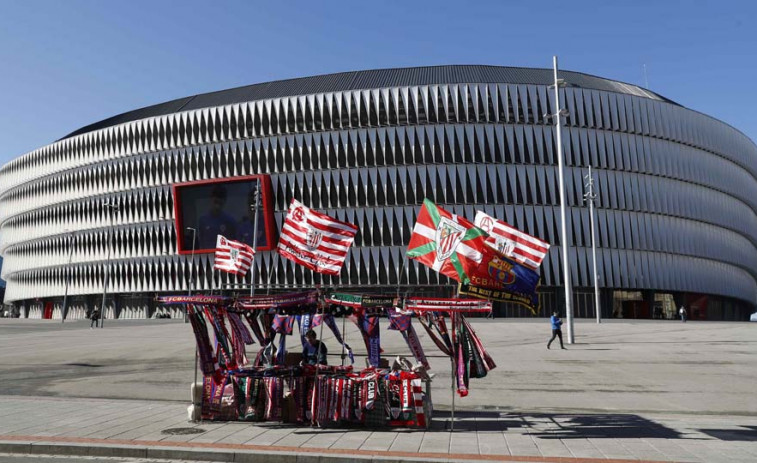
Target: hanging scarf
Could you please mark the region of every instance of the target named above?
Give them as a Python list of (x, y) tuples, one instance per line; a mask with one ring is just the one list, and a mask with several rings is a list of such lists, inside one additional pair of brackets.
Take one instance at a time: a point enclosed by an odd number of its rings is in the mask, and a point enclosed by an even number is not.
[(265, 385), (266, 395), (265, 419), (268, 421), (280, 421), (282, 414), (283, 386), (281, 377), (267, 377), (263, 379)]
[(261, 346), (265, 346), (268, 342), (267, 337), (263, 334), (263, 330), (260, 325), (259, 320), (260, 317), (256, 314), (247, 312), (244, 315), (253, 333)]
[(276, 356), (276, 365), (285, 365), (286, 349), (286, 340), (287, 336), (282, 332), (279, 336), (279, 345), (278, 350)]
[(343, 346), (347, 353), (350, 360), (351, 364), (354, 364), (354, 355), (352, 349), (343, 339), (335, 320), (334, 316), (331, 314), (326, 314), (323, 319), (323, 320), (332, 332), (335, 338), (339, 344)]
[(412, 317), (410, 313), (402, 313), (396, 308), (392, 307), (387, 309), (387, 314), (390, 322), (389, 329), (400, 331), (408, 346), (417, 361), (423, 365), (427, 370), (431, 368), (427, 359), (419, 338), (412, 324)]
[(205, 313), (213, 328), (216, 340), (216, 348), (220, 355), (218, 355), (219, 361), (223, 360), (223, 366), (229, 370), (233, 370), (237, 368), (233, 352), (229, 346), (229, 335), (223, 322), (223, 314), (225, 310), (219, 307), (216, 314), (211, 308), (206, 306), (205, 309)]
[(235, 312), (228, 312), (228, 317), (230, 325), (232, 329), (236, 330), (245, 344), (254, 344), (254, 341), (249, 331), (242, 321), (239, 315)]
[(246, 339), (250, 341), (250, 345), (253, 342), (251, 337), (245, 326), (242, 323), (237, 314), (231, 312), (227, 312), (231, 335), (231, 344), (235, 354), (235, 358), (239, 365), (246, 365), (248, 361), (246, 354)]
[(200, 369), (204, 375), (214, 375), (219, 382), (222, 374), (217, 359), (214, 355), (210, 341), (205, 320), (202, 315), (202, 308), (194, 305), (189, 305), (189, 319), (195, 336), (200, 362)]
[(380, 340), (379, 317), (380, 316), (374, 315), (369, 316), (361, 313), (358, 317), (361, 326), (367, 337), (368, 360), (370, 365), (374, 367), (379, 367), (380, 361)]
[(300, 327), (300, 332), (301, 342), (304, 349), (307, 345), (306, 335), (308, 331), (314, 327), (313, 322), (313, 315), (308, 313), (297, 316), (297, 320)]
[(288, 335), (292, 335), (294, 323), (296, 317), (288, 315), (282, 315), (276, 314), (273, 318), (272, 325), (271, 325), (274, 332)]
[(455, 364), (457, 389), (458, 394), (462, 397), (468, 396), (469, 365), (468, 362), (469, 359), (464, 352), (464, 343), (462, 339), (459, 326), (460, 324), (460, 314), (453, 311), (450, 315), (452, 327), (452, 338), (453, 350), (455, 354), (454, 360)]
[(436, 345), (445, 355), (452, 356), (452, 352), (440, 337), (432, 330), (437, 328), (436, 326), (431, 318), (431, 315), (422, 315), (418, 318), (421, 324), (429, 336)]
[(424, 394), (422, 386), (422, 379), (413, 379), (411, 381), (412, 393), (416, 416), (416, 421), (419, 426), (425, 428), (426, 426), (426, 419), (424, 410), (423, 405), (423, 400)]
[(487, 372), (497, 367), (495, 363), (486, 350), (467, 319), (461, 315), (462, 325), (466, 336), (474, 359), (474, 363), (477, 371), (474, 377), (479, 378), (486, 376)]

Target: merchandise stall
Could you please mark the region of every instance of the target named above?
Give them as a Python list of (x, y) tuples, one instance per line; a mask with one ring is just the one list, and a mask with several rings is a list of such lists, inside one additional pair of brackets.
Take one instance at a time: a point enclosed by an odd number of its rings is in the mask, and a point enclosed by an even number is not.
[[(470, 377), (484, 377), (495, 365), (466, 319), (463, 313), (491, 311), (491, 303), (479, 299), (405, 298), (383, 295), (375, 296), (313, 290), (298, 293), (230, 298), (219, 296), (170, 296), (159, 298), (163, 304), (183, 306), (191, 323), (197, 344), (198, 365), (202, 373), (202, 389), (196, 394), (202, 420), (269, 421), (321, 426), (346, 426), (355, 425), (427, 428), (430, 424), (433, 413), (428, 362), (413, 323), (418, 321), (434, 343), (443, 353), (450, 356), (453, 375), (452, 387), (461, 397), (467, 395)], [(321, 340), (324, 328), (331, 331), (341, 348), (340, 365), (302, 364), (300, 355), (306, 343), (305, 334), (310, 330), (318, 330)], [(412, 360), (402, 357), (388, 361), (382, 357), (380, 324), (382, 320), (405, 340)], [(353, 350), (344, 338), (346, 322), (355, 324), (365, 345), (365, 367), (355, 364)]]

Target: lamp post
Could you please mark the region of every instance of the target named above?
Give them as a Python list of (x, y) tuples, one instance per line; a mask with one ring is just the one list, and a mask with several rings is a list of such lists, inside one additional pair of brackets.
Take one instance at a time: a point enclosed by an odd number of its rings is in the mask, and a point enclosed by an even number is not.
[[(194, 275), (194, 264), (196, 237), (196, 229), (192, 227), (186, 227), (186, 231), (187, 230), (192, 232), (192, 247), (190, 263), (190, 270), (188, 286), (188, 296), (191, 296), (193, 291), (194, 281), (193, 277)], [(184, 317), (184, 322), (187, 323), (189, 322), (187, 313), (185, 310)]]
[(586, 191), (583, 199), (589, 203), (589, 208), (591, 236), (593, 271), (593, 279), (595, 294), (595, 302), (596, 322), (601, 324), (601, 313), (599, 289), (599, 276), (597, 268), (595, 231), (594, 208), (594, 202), (597, 196), (594, 190), (594, 182), (591, 170), (591, 166), (589, 166), (589, 173), (583, 178), (586, 180), (585, 187)]
[(561, 119), (569, 114), (567, 110), (561, 109), (560, 104), (559, 88), (565, 85), (565, 81), (557, 77), (558, 62), (557, 56), (553, 56), (553, 62), (554, 84), (549, 88), (554, 88), (555, 102), (555, 113), (551, 115), (554, 120), (556, 131), (556, 138), (558, 165), (559, 191), (560, 203), (561, 229), (561, 245), (563, 265), (563, 280), (565, 291), (566, 319), (567, 323), (567, 340), (568, 344), (574, 344), (573, 315), (571, 283), (570, 265), (568, 257), (568, 241), (566, 221), (566, 210), (564, 180), (564, 166), (561, 133)]
[(258, 211), (260, 199), (260, 178), (256, 182), (256, 189), (254, 195), (254, 202), (253, 209), (254, 213), (253, 228), (253, 241), (252, 245), (253, 251), (253, 259), (252, 264), (250, 270), (251, 277), (250, 290), (250, 296), (254, 296), (254, 286), (255, 270), (254, 253), (257, 252), (257, 245), (258, 223)]
[(69, 254), (67, 274), (64, 296), (63, 304), (61, 314), (62, 322), (64, 324), (67, 313), (67, 299), (68, 293), (71, 277), (71, 270), (70, 268), (72, 260), (73, 250), (73, 241), (75, 232), (67, 230), (69, 234), (68, 246), (69, 248)]
[(112, 202), (105, 200), (102, 205), (108, 209), (110, 227), (108, 233), (108, 241), (107, 245), (108, 249), (106, 262), (104, 270), (104, 280), (103, 295), (101, 307), (100, 322), (100, 328), (104, 327), (106, 297), (109, 274), (109, 268), (112, 245), (113, 213), (114, 210), (118, 211), (118, 205)]

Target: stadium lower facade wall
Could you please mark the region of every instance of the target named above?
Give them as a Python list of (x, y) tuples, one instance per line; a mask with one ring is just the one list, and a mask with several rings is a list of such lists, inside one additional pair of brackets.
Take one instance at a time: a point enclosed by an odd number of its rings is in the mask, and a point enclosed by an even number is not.
[[(279, 229), (291, 197), (360, 228), (340, 277), (315, 276), (268, 251), (255, 257), (255, 284), (259, 291), (283, 291), (319, 284), (369, 292), (394, 291), (448, 295), (454, 293), (454, 282), (403, 258), (415, 219), (424, 198), (472, 220), (478, 208), (554, 245), (540, 269), (542, 314), (564, 307), (554, 125), (543, 115), (555, 112), (554, 96), (546, 84), (487, 81), (452, 82), (445, 76), (421, 84), (393, 85), (390, 77), (372, 87), (310, 92), (319, 77), (287, 84), (288, 94), (193, 109), (136, 114), (129, 120), (76, 134), (15, 159), (0, 169), (0, 252), (4, 258), (5, 300), (30, 317), (59, 318), (65, 292), (68, 296), (69, 318), (80, 318), (100, 304), (106, 272), (109, 276), (106, 317), (145, 318), (156, 313), (155, 295), (220, 288), (247, 293), (251, 279), (212, 273), (212, 254), (178, 255), (171, 186), (175, 183), (269, 173), (272, 184), (275, 221)], [(569, 112), (563, 128), (569, 225), (568, 241), (577, 317), (593, 317), (591, 250), (588, 208), (583, 202), (583, 177), (591, 164), (596, 178), (597, 261), (604, 316), (657, 316), (655, 305), (664, 293), (675, 306), (699, 303), (701, 318), (742, 320), (753, 310), (757, 294), (757, 146), (742, 133), (715, 119), (680, 106), (643, 89), (610, 81), (611, 89), (571, 86), (571, 74), (565, 74), (569, 86), (561, 90), (561, 103)], [(525, 309), (500, 304), (499, 314), (526, 315)], [(104, 200), (119, 205), (111, 218)]]

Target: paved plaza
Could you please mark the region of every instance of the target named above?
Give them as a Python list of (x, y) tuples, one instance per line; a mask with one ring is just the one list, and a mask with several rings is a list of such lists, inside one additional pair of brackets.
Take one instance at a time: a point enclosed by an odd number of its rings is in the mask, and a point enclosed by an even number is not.
[[(269, 461), (279, 457), (329, 461), (363, 459), (405, 460), (419, 458), (462, 460), (545, 461), (590, 461), (594, 459), (673, 461), (757, 461), (757, 402), (753, 385), (757, 383), (756, 324), (737, 323), (650, 321), (611, 321), (599, 325), (583, 320), (576, 324), (577, 342), (566, 350), (545, 348), (550, 328), (545, 320), (475, 320), (474, 327), (498, 365), (487, 378), (471, 380), (471, 395), (457, 401), (455, 432), (449, 433), (450, 384), (448, 360), (420, 333), (436, 374), (432, 396), (436, 410), (433, 427), (429, 431), (349, 429), (319, 429), (270, 424), (188, 422), (185, 415), (193, 372), (194, 347), (190, 327), (175, 320), (107, 321), (104, 329), (89, 330), (89, 323), (3, 319), (0, 328), (0, 453), (73, 453), (77, 455), (111, 455), (136, 458), (189, 458), (202, 460)], [(407, 352), (398, 333), (382, 330), (382, 340), (387, 356)], [(326, 343), (338, 354), (335, 341), (324, 332)], [(348, 325), (348, 340), (358, 341), (357, 332)], [(351, 343), (362, 355), (361, 342)], [(329, 361), (340, 362), (337, 354)]]

